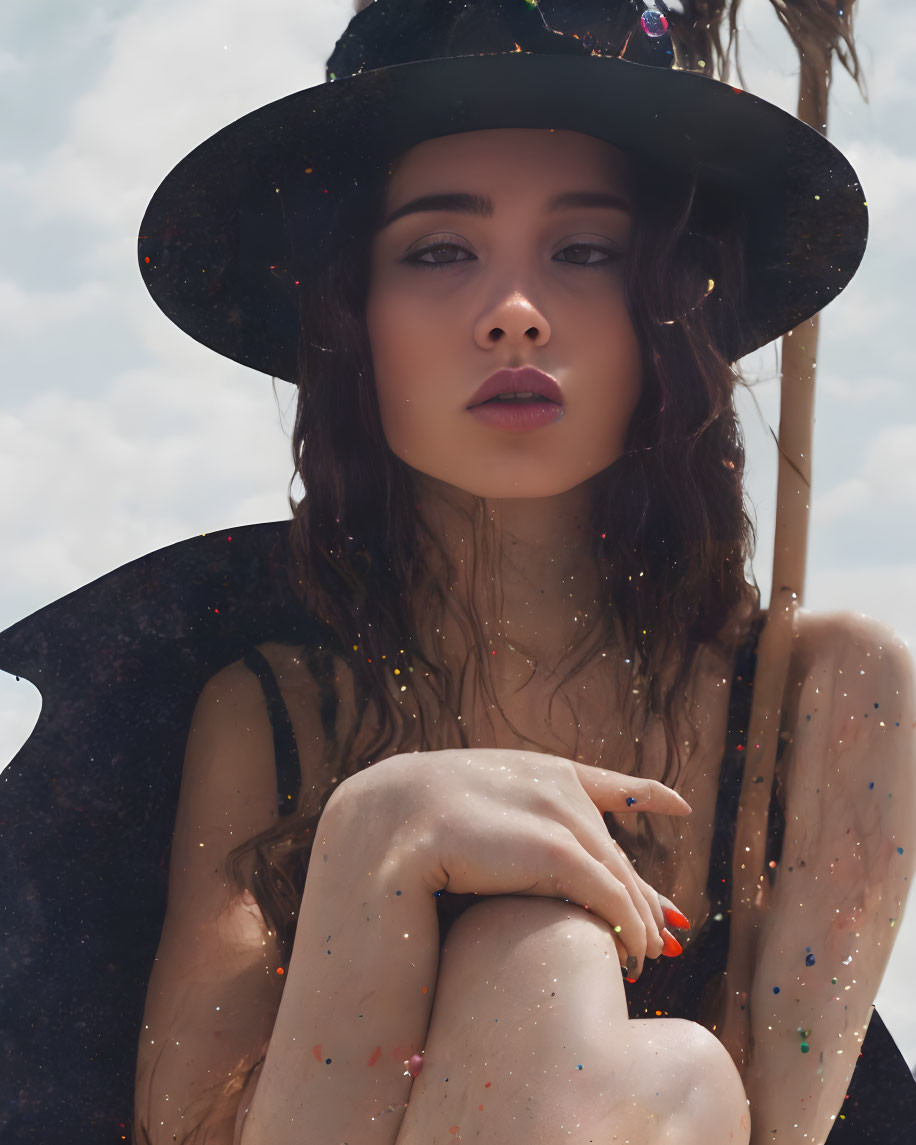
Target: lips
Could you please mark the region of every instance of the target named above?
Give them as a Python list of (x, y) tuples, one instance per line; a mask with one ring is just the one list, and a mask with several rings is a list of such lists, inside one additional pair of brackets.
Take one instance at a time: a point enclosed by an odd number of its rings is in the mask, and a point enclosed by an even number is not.
[(562, 393), (556, 381), (548, 375), (530, 365), (515, 369), (502, 369), (490, 376), (474, 394), (466, 408), (470, 409), (485, 402), (504, 394), (530, 393), (558, 405), (563, 405)]

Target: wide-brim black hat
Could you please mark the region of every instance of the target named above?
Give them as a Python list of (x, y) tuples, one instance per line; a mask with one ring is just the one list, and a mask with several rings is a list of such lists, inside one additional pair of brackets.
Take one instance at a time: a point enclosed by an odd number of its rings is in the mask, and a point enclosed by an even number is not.
[(167, 316), (196, 340), (245, 365), (292, 382), (297, 377), (298, 289), (312, 269), (301, 253), (326, 247), (340, 198), (400, 153), (429, 138), (494, 127), (572, 129), (602, 139), (669, 169), (695, 173), (701, 182), (734, 197), (746, 217), (747, 289), (727, 349), (734, 360), (790, 330), (820, 310), (846, 286), (861, 261), (867, 237), (866, 199), (851, 164), (825, 137), (777, 107), (736, 87), (680, 68), (664, 4), (649, 8), (643, 0), (376, 0), (354, 17), (328, 63), (328, 82), (263, 106), (222, 129), (185, 157), (162, 182), (145, 213), (139, 240), (139, 264), (149, 291)]

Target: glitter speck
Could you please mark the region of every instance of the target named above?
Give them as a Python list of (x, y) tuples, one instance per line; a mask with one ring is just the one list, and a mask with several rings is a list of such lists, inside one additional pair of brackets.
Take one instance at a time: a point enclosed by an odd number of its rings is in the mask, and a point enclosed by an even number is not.
[(644, 12), (640, 21), (641, 26), (646, 35), (652, 38), (659, 38), (665, 35), (668, 29), (668, 20), (661, 12), (656, 9), (652, 8)]
[(631, 806), (633, 805), (638, 801), (633, 797), (627, 797), (626, 802), (626, 806)]
[(807, 953), (805, 960), (806, 966), (813, 966), (816, 961), (814, 953)]
[(774, 995), (778, 995), (780, 992), (780, 988), (779, 986), (775, 986), (774, 985), (773, 990)]

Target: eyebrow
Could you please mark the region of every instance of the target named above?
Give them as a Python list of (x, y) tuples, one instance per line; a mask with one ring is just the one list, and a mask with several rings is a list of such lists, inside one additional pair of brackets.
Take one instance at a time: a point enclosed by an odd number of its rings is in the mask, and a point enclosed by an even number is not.
[[(450, 211), (481, 217), (492, 217), (495, 212), (493, 201), (487, 196), (465, 193), (443, 193), (422, 196), (407, 202), (390, 213), (381, 226), (386, 227), (409, 214)], [(576, 208), (602, 208), (619, 210), (628, 213), (632, 212), (631, 204), (623, 197), (609, 192), (599, 191), (574, 191), (559, 194), (549, 201), (547, 209), (549, 213)]]

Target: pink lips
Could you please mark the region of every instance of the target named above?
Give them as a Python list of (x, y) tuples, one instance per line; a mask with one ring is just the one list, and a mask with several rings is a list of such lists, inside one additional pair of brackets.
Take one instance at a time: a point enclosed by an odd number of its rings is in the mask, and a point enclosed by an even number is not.
[(473, 395), (466, 408), (470, 409), (502, 394), (530, 392), (561, 406), (564, 402), (558, 385), (550, 376), (531, 366), (526, 366), (515, 369), (502, 369), (491, 375)]

